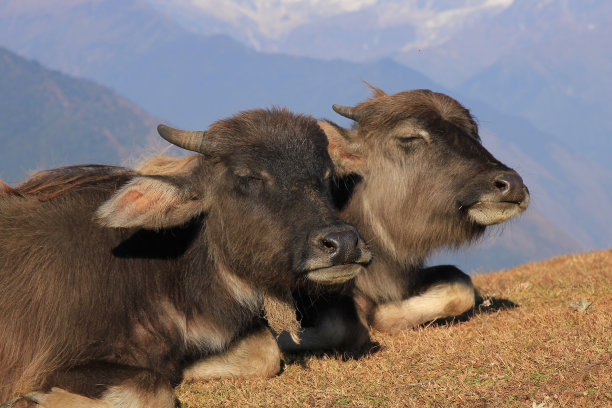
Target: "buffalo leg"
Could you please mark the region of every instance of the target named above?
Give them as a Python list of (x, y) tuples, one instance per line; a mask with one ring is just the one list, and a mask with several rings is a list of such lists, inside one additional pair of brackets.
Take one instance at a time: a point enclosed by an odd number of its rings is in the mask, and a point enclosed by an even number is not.
[(252, 333), (236, 341), (226, 352), (199, 360), (187, 368), (184, 372), (184, 382), (190, 382), (217, 378), (234, 377), (256, 377), (267, 378), (277, 375), (280, 371), (280, 351), (274, 337), (268, 328), (262, 325)]
[(64, 372), (57, 372), (47, 380), (46, 384), (42, 387), (43, 391), (29, 393), (22, 398), (29, 403), (24, 407), (68, 408), (176, 408), (177, 402), (170, 381), (162, 376), (149, 370), (104, 363), (80, 366)]
[(448, 265), (442, 265), (419, 270), (420, 274), (415, 290), (416, 294), (403, 300), (376, 305), (369, 314), (368, 320), (375, 329), (385, 332), (395, 332), (405, 329), (412, 328), (419, 325), (439, 318), (457, 316), (473, 308), (475, 303), (475, 293), (471, 278), (456, 267)]
[(3, 408), (60, 408), (58, 407), (73, 408), (79, 407), (88, 408), (110, 408), (113, 406), (102, 400), (96, 400), (58, 388), (53, 388), (48, 392), (34, 392), (15, 399), (0, 406)]

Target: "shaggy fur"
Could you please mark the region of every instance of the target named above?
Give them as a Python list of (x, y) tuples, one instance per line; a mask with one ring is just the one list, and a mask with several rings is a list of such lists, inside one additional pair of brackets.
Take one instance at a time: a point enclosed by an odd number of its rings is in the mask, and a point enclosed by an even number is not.
[[(373, 97), (348, 110), (358, 120), (355, 129), (344, 129), (328, 121), (319, 122), (330, 140), (330, 155), (356, 158), (343, 163), (343, 173), (337, 181), (336, 200), (342, 208), (341, 214), (344, 219), (355, 224), (372, 247), (375, 257), (367, 272), (357, 278), (353, 292), (360, 313), (369, 324), (379, 329), (412, 327), (438, 317), (461, 314), (474, 304), (473, 288), (469, 277), (454, 267), (422, 268), (426, 258), (434, 251), (443, 247), (457, 248), (480, 237), (488, 225), (476, 221), (470, 211), (475, 205), (482, 206), (483, 211), (492, 216), (479, 219), (504, 220), (523, 211), (529, 202), (528, 191), (517, 174), (492, 156), (481, 144), (477, 124), (467, 109), (449, 96), (427, 90), (415, 90), (389, 95), (371, 86), (374, 92)], [(395, 305), (386, 309), (378, 305)]]
[[(516, 173), (493, 157), (481, 144), (477, 124), (467, 109), (449, 96), (427, 90), (416, 90), (390, 95), (371, 86), (374, 96), (353, 108), (333, 106), (338, 112), (358, 121), (353, 129), (345, 129), (329, 121), (318, 122), (330, 141), (328, 150), (335, 166), (337, 177), (334, 181), (334, 200), (344, 219), (355, 224), (376, 255), (366, 271), (338, 292), (324, 293), (311, 287), (298, 291), (297, 302), (301, 318), (300, 344), (296, 342), (286, 333), (281, 333), (277, 341), (283, 351), (297, 351), (336, 349), (351, 350), (361, 348), (368, 339), (368, 327), (390, 332), (411, 328), (440, 317), (456, 316), (470, 309), (475, 304), (475, 293), (470, 277), (453, 266), (424, 267), (425, 260), (434, 251), (443, 247), (457, 248), (479, 238), (487, 226), (482, 220), (503, 221), (524, 211), (529, 202), (529, 192)], [(479, 217), (474, 217), (471, 211), (477, 205)]]
[[(276, 333), (289, 332), (292, 339), (299, 343), (299, 337), (298, 332), (301, 326), (296, 317), (296, 312), (293, 298), (289, 289), (284, 294), (276, 296), (264, 296), (264, 316), (269, 325)], [(136, 168), (138, 172), (151, 175), (170, 174), (181, 174), (189, 172), (194, 167), (197, 162), (197, 154), (184, 157), (154, 156)]]
[(294, 342), (300, 343), (300, 341), (298, 332), (301, 327), (296, 318), (296, 313), (297, 313), (291, 291), (288, 290), (283, 298), (266, 296), (264, 299), (264, 316), (268, 324), (273, 331), (278, 334), (284, 331), (289, 333)]
[(453, 266), (424, 267), (425, 260), (433, 251), (445, 247), (456, 248), (479, 239), (489, 222), (501, 222), (522, 212), (529, 204), (529, 192), (516, 173), (493, 157), (481, 144), (477, 124), (467, 109), (449, 96), (427, 90), (406, 91), (391, 95), (371, 86), (374, 96), (354, 107), (333, 106), (337, 112), (356, 121), (354, 129), (345, 129), (328, 120), (318, 122), (329, 138), (329, 152), (336, 167), (334, 199), (344, 219), (355, 224), (376, 255), (366, 272), (357, 277), (353, 285), (345, 287), (343, 293), (352, 295), (359, 318), (355, 317), (352, 304), (347, 304), (337, 292), (313, 301), (309, 298), (297, 306), (307, 314), (303, 321), (302, 342), (298, 345), (281, 336), (281, 348), (289, 350), (345, 348), (349, 339), (362, 338), (354, 325), (362, 321), (367, 326), (390, 332), (410, 328), (440, 317), (459, 315), (474, 306), (475, 296), (470, 277)]
[[(24, 394), (22, 401), (44, 401), (50, 406), (75, 406), (91, 399), (91, 406), (174, 406), (171, 387), (181, 381), (185, 369), (202, 359), (222, 352), (250, 333), (263, 330), (257, 319), (261, 314), (264, 296), (281, 297), (310, 271), (306, 266), (315, 263), (330, 268), (338, 263), (326, 244), (328, 234), (356, 234), (353, 227), (340, 220), (333, 207), (325, 178), (331, 167), (325, 136), (312, 118), (292, 114), (285, 110), (253, 110), (213, 124), (206, 133), (203, 154), (182, 161), (166, 160), (163, 167), (144, 164), (139, 171), (94, 165), (68, 167), (40, 173), (15, 188), (2, 188), (0, 207), (0, 401)], [(348, 256), (348, 263), (366, 263), (372, 257), (360, 238), (349, 249), (345, 241), (335, 248)], [(280, 365), (271, 363), (265, 373)], [(143, 172), (154, 167), (160, 171)]]

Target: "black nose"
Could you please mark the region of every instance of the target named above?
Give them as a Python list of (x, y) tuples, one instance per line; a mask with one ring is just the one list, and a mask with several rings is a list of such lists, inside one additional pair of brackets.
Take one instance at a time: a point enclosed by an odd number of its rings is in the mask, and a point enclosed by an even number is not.
[(357, 261), (361, 256), (361, 252), (358, 247), (359, 241), (359, 235), (355, 230), (351, 229), (350, 230), (329, 232), (322, 237), (320, 241), (320, 244), (329, 257), (331, 261), (334, 265), (353, 263)]
[(524, 200), (527, 193), (527, 190), (522, 179), (518, 174), (509, 172), (510, 173), (504, 173), (496, 177), (494, 181), (495, 186), (501, 194), (503, 201), (520, 203)]

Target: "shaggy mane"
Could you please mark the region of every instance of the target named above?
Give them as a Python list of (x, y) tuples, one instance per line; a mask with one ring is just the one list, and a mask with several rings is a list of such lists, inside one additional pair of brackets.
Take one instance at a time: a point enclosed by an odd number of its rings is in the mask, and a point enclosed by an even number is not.
[(134, 170), (142, 174), (153, 175), (173, 175), (188, 172), (196, 166), (202, 156), (197, 154), (181, 157), (157, 156), (151, 157), (145, 161)]
[(10, 195), (21, 196), (21, 194), (15, 189), (11, 187), (5, 183), (1, 180), (0, 181), (0, 195), (7, 194), (5, 195)]
[(118, 166), (91, 164), (67, 166), (37, 172), (15, 187), (10, 186), (0, 180), (0, 195), (9, 195), (23, 197), (32, 197), (39, 201), (48, 201), (74, 189), (80, 187), (94, 187), (100, 183), (116, 180), (118, 186), (122, 185), (137, 173), (149, 175), (173, 175), (187, 172), (195, 166), (201, 156), (196, 154), (184, 157), (155, 156), (146, 160), (134, 170)]
[(94, 186), (98, 183), (115, 179), (121, 184), (127, 181), (132, 174), (131, 171), (122, 167), (103, 165), (87, 164), (89, 165), (78, 165), (61, 167), (42, 171), (36, 173), (15, 188), (12, 188), (2, 183), (3, 188), (7, 194), (15, 195), (23, 197), (27, 196), (32, 197), (39, 201), (47, 201), (59, 196), (77, 187), (90, 186)]

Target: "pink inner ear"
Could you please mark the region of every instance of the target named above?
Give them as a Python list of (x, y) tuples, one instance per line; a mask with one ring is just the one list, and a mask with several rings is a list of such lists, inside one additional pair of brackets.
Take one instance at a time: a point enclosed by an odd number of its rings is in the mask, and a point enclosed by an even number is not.
[(343, 158), (350, 161), (354, 167), (362, 167), (363, 163), (360, 157), (344, 152), (341, 153), (342, 158)]
[(360, 157), (346, 152), (342, 147), (342, 144), (330, 139), (328, 146), (328, 151), (333, 160), (338, 157), (346, 160), (350, 162), (353, 166), (358, 167), (362, 167), (363, 163)]
[(182, 224), (199, 211), (199, 200), (190, 200), (188, 195), (184, 193), (175, 186), (162, 180), (157, 180), (145, 177), (140, 177), (135, 179), (100, 207), (97, 214), (102, 225), (113, 227), (121, 227), (125, 228), (134, 227), (157, 228)]
[(121, 196), (120, 207), (125, 209), (129, 208), (130, 212), (135, 213), (142, 213), (149, 209), (152, 205), (152, 200), (148, 197), (138, 191), (130, 191)]

